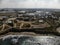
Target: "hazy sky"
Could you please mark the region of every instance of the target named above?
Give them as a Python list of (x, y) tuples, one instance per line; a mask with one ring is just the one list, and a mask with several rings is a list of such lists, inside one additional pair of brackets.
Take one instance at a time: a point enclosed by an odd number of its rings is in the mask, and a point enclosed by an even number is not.
[(60, 10), (60, 0), (0, 0), (0, 8), (59, 8)]

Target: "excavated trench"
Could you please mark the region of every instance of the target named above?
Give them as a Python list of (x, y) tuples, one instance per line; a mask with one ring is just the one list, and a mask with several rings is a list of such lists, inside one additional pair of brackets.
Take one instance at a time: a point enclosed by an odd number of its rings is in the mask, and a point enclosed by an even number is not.
[(9, 29), (6, 31), (0, 34), (1, 35), (3, 35), (10, 32), (16, 32), (14, 33), (19, 32), (17, 33), (24, 32), (29, 32), (27, 33), (32, 32), (37, 34), (41, 34), (45, 35), (43, 34), (49, 35), (47, 34), (53, 35), (60, 36), (60, 33), (52, 31), (48, 31), (44, 29), (18, 29), (13, 28)]

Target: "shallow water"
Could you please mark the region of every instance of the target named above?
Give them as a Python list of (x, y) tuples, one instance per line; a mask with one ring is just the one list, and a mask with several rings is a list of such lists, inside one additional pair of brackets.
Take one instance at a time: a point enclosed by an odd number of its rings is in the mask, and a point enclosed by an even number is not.
[(8, 36), (1, 37), (0, 41), (0, 45), (60, 45), (60, 37), (55, 36), (51, 37), (53, 36), (30, 36), (18, 35), (6, 35)]

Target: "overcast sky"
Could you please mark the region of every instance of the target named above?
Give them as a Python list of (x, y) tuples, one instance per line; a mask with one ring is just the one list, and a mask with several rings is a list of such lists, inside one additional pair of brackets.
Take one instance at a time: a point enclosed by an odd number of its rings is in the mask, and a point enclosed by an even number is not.
[(60, 0), (0, 0), (0, 8), (59, 8), (60, 10)]

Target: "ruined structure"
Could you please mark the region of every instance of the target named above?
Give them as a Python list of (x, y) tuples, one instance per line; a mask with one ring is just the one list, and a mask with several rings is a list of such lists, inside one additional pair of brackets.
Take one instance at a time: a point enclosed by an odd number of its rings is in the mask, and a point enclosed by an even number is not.
[(29, 32), (29, 31), (33, 32), (46, 33), (53, 33), (55, 35), (60, 35), (60, 30), (59, 32), (60, 26), (60, 17), (58, 15), (54, 15), (54, 13), (53, 12), (45, 11), (39, 11), (35, 10), (37, 11), (32, 11), (28, 10), (29, 11), (31, 12), (27, 12), (27, 10), (20, 10), (21, 11), (9, 11), (11, 12), (5, 11), (6, 12), (2, 11), (0, 13), (0, 18), (1, 16), (0, 21), (0, 34), (1, 34), (8, 32), (12, 31), (11, 32), (13, 31), (14, 33), (15, 31), (19, 32), (24, 31), (22, 32), (26, 31)]

